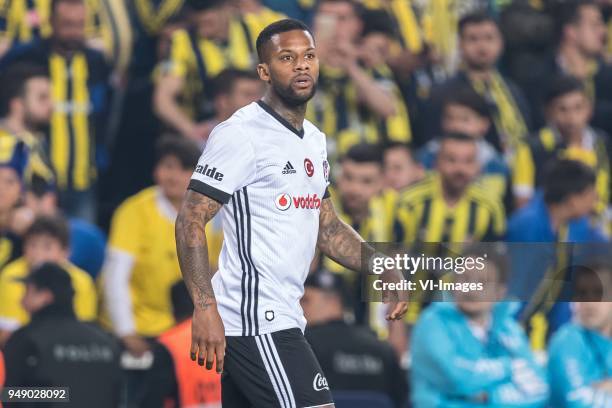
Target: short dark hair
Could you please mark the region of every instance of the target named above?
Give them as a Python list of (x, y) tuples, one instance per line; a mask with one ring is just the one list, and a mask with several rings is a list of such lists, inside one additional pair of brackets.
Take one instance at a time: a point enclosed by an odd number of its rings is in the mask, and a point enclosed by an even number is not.
[(460, 19), (458, 23), (458, 32), (459, 36), (463, 36), (465, 28), (469, 25), (474, 25), (486, 23), (491, 23), (495, 25), (499, 30), (499, 25), (496, 19), (490, 14), (482, 10), (467, 14)]
[(56, 263), (50, 262), (46, 262), (34, 268), (29, 275), (20, 280), (25, 283), (33, 285), (40, 290), (46, 289), (52, 293), (54, 297), (53, 303), (57, 305), (63, 305), (72, 308), (72, 304), (75, 291), (73, 287), (71, 277), (64, 267)]
[[(609, 257), (605, 257), (597, 256), (584, 265), (577, 265), (570, 267), (572, 286), (572, 300), (579, 302), (588, 302), (611, 301), (612, 299), (605, 295), (606, 286), (603, 285), (607, 282), (601, 282), (601, 276), (607, 274), (608, 278), (612, 277), (612, 264), (610, 261)], [(597, 286), (597, 292), (593, 293), (579, 293), (578, 290), (580, 287), (579, 282), (585, 280), (585, 279), (593, 281)]]
[(347, 152), (341, 157), (340, 161), (343, 162), (346, 160), (349, 160), (358, 163), (373, 163), (377, 164), (382, 165), (383, 161), (383, 150), (381, 146), (376, 144), (362, 143), (358, 143), (349, 148)]
[(26, 63), (17, 63), (10, 66), (4, 71), (0, 77), (0, 116), (3, 117), (10, 113), (10, 104), (13, 99), (24, 96), (28, 81), (34, 78), (48, 78), (48, 72), (43, 66)]
[(554, 77), (548, 87), (545, 97), (545, 104), (548, 105), (560, 97), (575, 92), (586, 93), (584, 82), (571, 75), (563, 74)]
[(405, 151), (414, 162), (417, 162), (418, 160), (414, 151), (410, 144), (397, 141), (393, 141), (388, 143), (383, 146), (383, 153), (387, 153), (385, 152), (395, 149), (401, 149)]
[(275, 22), (269, 25), (262, 30), (258, 36), (256, 42), (256, 48), (258, 57), (260, 62), (265, 62), (265, 47), (274, 35), (295, 30), (305, 31), (314, 37), (309, 27), (304, 23), (295, 19), (284, 19)]
[(581, 18), (581, 8), (586, 7), (598, 7), (594, 0), (569, 0), (567, 1), (557, 2), (553, 8), (554, 19), (555, 23), (555, 31), (557, 42), (560, 42), (563, 38), (565, 28), (569, 25), (579, 22)]
[(163, 159), (169, 156), (176, 157), (180, 162), (183, 169), (194, 169), (198, 161), (201, 154), (201, 150), (197, 144), (191, 140), (184, 137), (174, 136), (163, 136), (156, 142), (156, 165)]
[(25, 243), (30, 239), (37, 236), (49, 236), (57, 240), (64, 249), (68, 248), (70, 244), (70, 234), (67, 220), (63, 216), (57, 215), (50, 216), (46, 215), (38, 216), (26, 231), (23, 238)]
[(213, 96), (216, 97), (216, 96), (230, 94), (233, 90), (236, 83), (240, 80), (250, 80), (257, 81), (260, 79), (254, 71), (241, 70), (233, 68), (226, 68), (213, 79)]
[(592, 169), (582, 162), (563, 159), (565, 160), (556, 160), (546, 166), (543, 185), (544, 197), (544, 201), (548, 204), (558, 204), (563, 202), (570, 196), (584, 192), (587, 188), (595, 186), (596, 176)]
[(479, 94), (471, 87), (466, 85), (467, 86), (454, 86), (447, 90), (442, 96), (442, 102), (443, 110), (449, 105), (460, 105), (468, 108), (475, 112), (480, 116), (491, 120), (491, 108), (484, 97)]
[(187, 0), (185, 6), (188, 11), (198, 12), (212, 9), (222, 7), (227, 5), (227, 0)]
[(379, 33), (392, 38), (399, 38), (397, 26), (387, 11), (383, 10), (366, 10), (363, 14), (363, 23), (364, 23), (362, 35), (363, 36), (374, 33)]
[(193, 314), (194, 306), (189, 293), (186, 285), (183, 280), (179, 280), (171, 287), (170, 294), (173, 313), (175, 320), (178, 322), (190, 317)]

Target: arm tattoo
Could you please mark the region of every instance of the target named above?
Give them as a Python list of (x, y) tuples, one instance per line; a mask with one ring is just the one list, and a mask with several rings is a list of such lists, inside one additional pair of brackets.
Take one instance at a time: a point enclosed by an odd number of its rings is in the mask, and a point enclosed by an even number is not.
[(320, 212), (318, 241), (317, 243), (318, 247), (324, 254), (345, 267), (357, 271), (361, 271), (362, 267), (361, 262), (361, 246), (364, 241), (354, 229), (338, 218), (330, 198), (323, 200)]
[(188, 190), (176, 221), (175, 230), (177, 253), (182, 274), (196, 308), (207, 309), (211, 304), (216, 303), (211, 281), (215, 272), (210, 269), (205, 231), (205, 226), (214, 216), (218, 212), (222, 205), (218, 202), (208, 197), (193, 191)]

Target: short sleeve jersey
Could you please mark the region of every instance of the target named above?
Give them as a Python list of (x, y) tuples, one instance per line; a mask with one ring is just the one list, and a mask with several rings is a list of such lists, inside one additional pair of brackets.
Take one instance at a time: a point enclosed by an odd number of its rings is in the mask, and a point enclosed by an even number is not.
[(303, 285), (314, 255), (318, 235), (320, 207), (327, 191), (329, 168), (324, 134), (308, 121), (304, 121), (303, 128), (299, 131), (262, 101), (258, 101), (244, 107), (214, 129), (192, 177), (189, 188), (212, 198), (224, 204), (221, 210), (224, 234), (224, 242), (219, 261), (219, 268), (213, 278), (213, 287), (227, 336), (252, 336), (296, 327), (304, 329), (305, 321), (300, 304), (304, 289)]

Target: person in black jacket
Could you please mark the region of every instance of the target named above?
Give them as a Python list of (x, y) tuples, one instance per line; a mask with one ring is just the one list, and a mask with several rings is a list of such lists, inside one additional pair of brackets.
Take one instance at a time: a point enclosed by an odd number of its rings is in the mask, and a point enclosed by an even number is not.
[(553, 79), (560, 74), (571, 75), (579, 79), (583, 82), (588, 95), (593, 103), (593, 114), (591, 120), (592, 125), (603, 130), (608, 134), (612, 133), (612, 66), (604, 58), (606, 47), (606, 33), (607, 29), (599, 6), (595, 0), (572, 0), (560, 2), (549, 10), (550, 15), (554, 17), (555, 25), (556, 45), (551, 51), (541, 67), (531, 66), (531, 80), (525, 84), (525, 92), (531, 107), (533, 118), (538, 127), (545, 125), (546, 117), (544, 108), (547, 91)]
[(501, 32), (495, 18), (485, 13), (479, 12), (462, 16), (458, 26), (459, 44), (462, 60), (462, 66), (456, 75), (433, 89), (425, 114), (426, 118), (422, 137), (423, 143), (440, 134), (440, 120), (443, 97), (452, 93), (458, 88), (468, 86), (472, 88), (487, 101), (493, 124), (485, 138), (500, 152), (510, 157), (514, 149), (527, 135), (531, 126), (531, 112), (521, 90), (509, 79), (495, 68), (504, 49), (504, 44)]
[(97, 175), (106, 166), (104, 143), (107, 122), (110, 70), (103, 53), (87, 46), (86, 28), (87, 10), (85, 0), (53, 0), (51, 4), (49, 19), (52, 27), (52, 35), (47, 39), (42, 39), (14, 47), (0, 60), (0, 73), (16, 63), (23, 63), (38, 66), (47, 71), (51, 83), (53, 108), (52, 117), (44, 139), (46, 148), (55, 176), (55, 186), (57, 190), (60, 206), (69, 217), (83, 218), (91, 222), (96, 221), (96, 205)]
[(365, 327), (348, 324), (343, 319), (343, 311), (342, 296), (345, 290), (341, 277), (327, 271), (320, 271), (310, 275), (305, 283), (305, 293), (302, 299), (302, 305), (308, 326), (305, 335), (320, 363), (331, 390), (339, 391), (371, 391), (386, 394), (396, 407), (402, 407), (407, 395), (406, 375), (402, 371), (395, 353), (390, 344), (380, 341), (372, 330)]
[[(5, 387), (68, 387), (70, 403), (58, 403), (57, 406), (66, 407), (112, 408), (119, 405), (121, 382), (121, 373), (119, 363), (119, 353), (117, 343), (106, 333), (94, 326), (77, 320), (72, 307), (74, 292), (69, 274), (56, 263), (44, 263), (23, 280), (26, 285), (26, 292), (21, 303), (32, 316), (31, 322), (11, 335), (4, 350), (6, 370)], [(18, 406), (24, 408), (29, 405), (20, 402)]]

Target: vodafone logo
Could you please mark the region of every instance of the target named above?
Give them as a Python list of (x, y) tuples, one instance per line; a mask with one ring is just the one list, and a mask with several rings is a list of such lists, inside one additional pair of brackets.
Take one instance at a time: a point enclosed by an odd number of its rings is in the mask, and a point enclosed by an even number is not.
[(282, 211), (286, 211), (287, 209), (291, 207), (291, 202), (292, 202), (291, 198), (292, 197), (287, 194), (283, 193), (283, 194), (278, 195), (275, 200), (275, 204), (278, 209)]
[(314, 173), (314, 166), (311, 160), (307, 158), (305, 158), (304, 162), (304, 166), (306, 173), (309, 177), (312, 177)]
[(291, 197), (289, 194), (283, 193), (276, 197), (275, 202), (276, 207), (281, 211), (285, 211), (292, 206), (297, 209), (312, 209), (316, 210), (321, 208), (322, 199), (316, 194), (304, 196), (297, 196)]
[(319, 209), (321, 205), (321, 200), (316, 194), (312, 195), (308, 194), (310, 195), (299, 197), (293, 197), (293, 203), (295, 208), (312, 209)]

